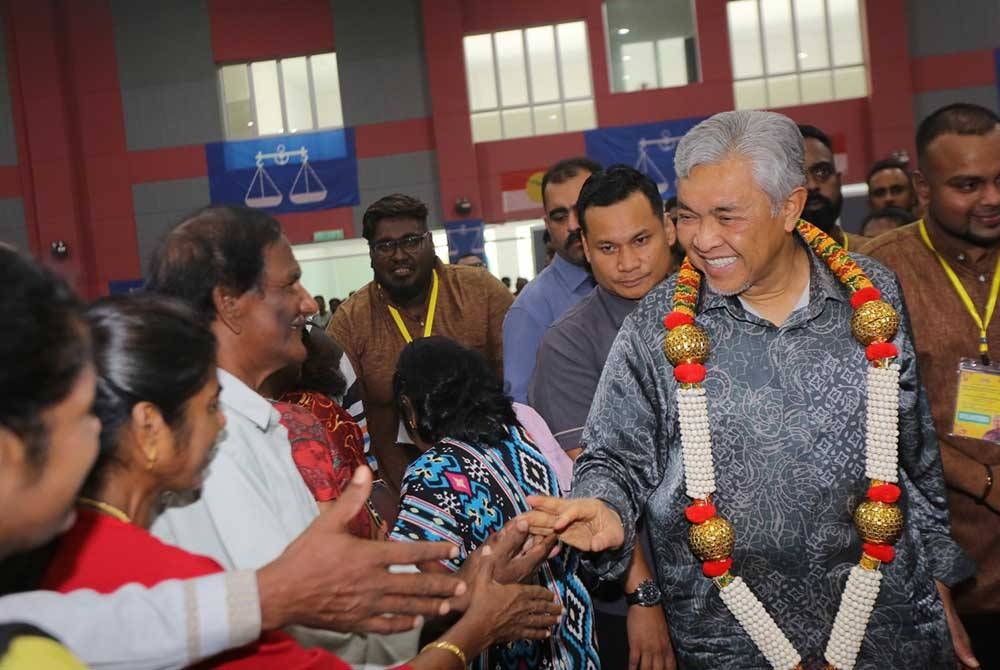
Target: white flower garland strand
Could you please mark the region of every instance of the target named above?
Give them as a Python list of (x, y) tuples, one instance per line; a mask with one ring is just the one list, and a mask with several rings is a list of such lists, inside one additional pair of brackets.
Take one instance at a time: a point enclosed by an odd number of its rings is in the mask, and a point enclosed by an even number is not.
[[(867, 376), (866, 471), (867, 478), (895, 483), (898, 479), (898, 433), (899, 365), (894, 363), (886, 367), (869, 366)], [(852, 568), (835, 618), (825, 653), (826, 660), (840, 670), (850, 670), (854, 667), (881, 584), (881, 575), (876, 567), (870, 568), (859, 565)], [(716, 491), (706, 392), (700, 384), (678, 387), (677, 396), (686, 492), (691, 499), (703, 500)], [(720, 589), (720, 596), (739, 624), (748, 634), (770, 664), (777, 670), (792, 670), (801, 663), (801, 656), (746, 583), (738, 576)]]

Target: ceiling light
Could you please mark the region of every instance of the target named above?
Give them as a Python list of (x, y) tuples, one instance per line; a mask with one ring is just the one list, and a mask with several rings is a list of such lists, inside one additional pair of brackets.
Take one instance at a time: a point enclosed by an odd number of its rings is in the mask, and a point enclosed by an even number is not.
[(620, 28), (616, 31), (618, 35), (626, 35), (630, 33), (630, 29), (628, 28)]
[(804, 59), (808, 58), (808, 53), (803, 51), (801, 51), (797, 54), (800, 59)]
[(254, 124), (254, 122), (252, 121), (248, 121), (247, 124), (248, 127), (252, 127)]
[(627, 55), (622, 56), (622, 60), (626, 62), (631, 60), (631, 56)]

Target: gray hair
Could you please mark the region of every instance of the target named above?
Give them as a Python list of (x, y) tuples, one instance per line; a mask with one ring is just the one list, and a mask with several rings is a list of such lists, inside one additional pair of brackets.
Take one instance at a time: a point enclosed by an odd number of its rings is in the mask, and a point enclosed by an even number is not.
[(695, 126), (679, 141), (675, 156), (675, 168), (678, 180), (688, 177), (692, 169), (699, 165), (717, 164), (729, 157), (745, 157), (751, 161), (753, 176), (758, 187), (766, 193), (771, 203), (773, 213), (777, 214), (788, 195), (796, 188), (805, 184), (805, 178), (803, 138), (796, 124), (786, 116), (774, 112), (742, 110), (718, 113)]

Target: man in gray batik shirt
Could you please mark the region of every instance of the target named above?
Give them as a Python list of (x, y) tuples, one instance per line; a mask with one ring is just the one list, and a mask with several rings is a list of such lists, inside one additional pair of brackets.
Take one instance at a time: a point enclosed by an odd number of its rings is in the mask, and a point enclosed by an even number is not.
[[(861, 541), (851, 517), (865, 493), (866, 358), (864, 348), (852, 337), (850, 295), (827, 266), (808, 249), (795, 229), (805, 201), (803, 148), (793, 121), (775, 113), (742, 111), (718, 114), (690, 131), (677, 147), (678, 238), (702, 279), (695, 320), (711, 341), (705, 382), (716, 486), (713, 500), (735, 531), (734, 570), (751, 588), (809, 668), (824, 668), (823, 656), (848, 573), (861, 556)], [(663, 316), (671, 310), (676, 278), (671, 278), (650, 291), (624, 323), (608, 357), (582, 438), (585, 448), (576, 465), (571, 500), (533, 499), (532, 525), (542, 533), (559, 518), (562, 540), (592, 551), (593, 568), (608, 578), (622, 574), (632, 551), (637, 522), (643, 518), (651, 538), (655, 566), (679, 666), (689, 669), (770, 667), (761, 652), (727, 608), (688, 544), (687, 504), (673, 369), (663, 352)], [(968, 641), (951, 605), (950, 587), (972, 575), (972, 565), (951, 538), (940, 457), (924, 388), (920, 384), (908, 318), (893, 274), (866, 256), (853, 257), (901, 318), (896, 344), (900, 371), (898, 470), (905, 524), (894, 561), (883, 566), (881, 586), (854, 668), (955, 668), (952, 637), (960, 646)]]
[[(604, 364), (621, 323), (642, 297), (673, 270), (671, 246), (676, 239), (673, 222), (665, 214), (657, 185), (643, 174), (627, 166), (614, 166), (590, 176), (582, 187), (577, 204), (577, 218), (581, 225), (583, 247), (598, 286), (552, 325), (543, 337), (529, 391), (529, 403), (543, 416), (567, 454), (576, 459), (581, 451), (581, 434)], [(648, 568), (649, 546), (643, 533), (645, 550), (641, 564), (637, 560), (620, 583), (605, 583), (593, 591), (601, 661), (603, 670), (624, 670), (630, 667), (673, 668), (669, 637), (654, 576)]]

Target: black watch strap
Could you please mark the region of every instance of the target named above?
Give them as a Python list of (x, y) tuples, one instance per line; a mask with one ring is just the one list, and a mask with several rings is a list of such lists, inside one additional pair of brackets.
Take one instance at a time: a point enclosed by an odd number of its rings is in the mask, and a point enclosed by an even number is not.
[(635, 591), (625, 594), (626, 603), (630, 606), (637, 605), (645, 607), (653, 607), (661, 604), (662, 599), (662, 595), (656, 583), (652, 580), (645, 580), (638, 585)]

